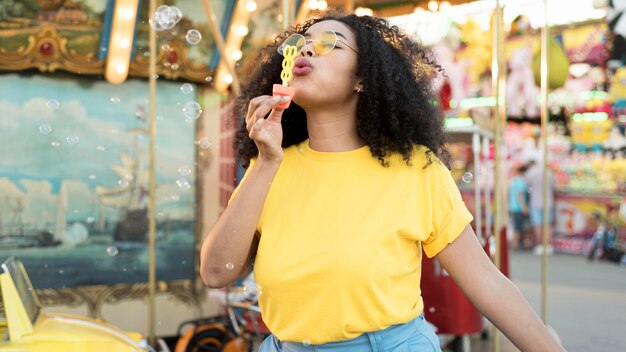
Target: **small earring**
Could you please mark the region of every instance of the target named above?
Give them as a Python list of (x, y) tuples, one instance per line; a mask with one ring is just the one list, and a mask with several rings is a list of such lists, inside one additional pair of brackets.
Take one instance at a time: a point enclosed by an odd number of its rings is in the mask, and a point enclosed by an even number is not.
[(356, 86), (355, 92), (360, 93), (362, 92), (362, 88), (363, 87), (359, 86), (357, 88)]

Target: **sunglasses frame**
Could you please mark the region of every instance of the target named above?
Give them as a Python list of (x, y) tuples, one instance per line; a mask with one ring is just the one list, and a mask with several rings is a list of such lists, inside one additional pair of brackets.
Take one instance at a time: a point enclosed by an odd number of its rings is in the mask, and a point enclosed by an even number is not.
[[(314, 43), (313, 48), (315, 52), (319, 55), (325, 55), (331, 52), (336, 46), (337, 42), (340, 42), (348, 48), (358, 54), (358, 51), (344, 41), (344, 40), (340, 39), (336, 32), (331, 30), (325, 30), (316, 35), (315, 39), (307, 39), (301, 34), (297, 33), (293, 34), (286, 38), (283, 42), (278, 48), (277, 50), (280, 55), (283, 55), (282, 51), (284, 50), (285, 44), (287, 42), (292, 38), (302, 37), (296, 41), (296, 45), (301, 40), (305, 43), (298, 48), (298, 53), (300, 53), (303, 47), (310, 43)], [(315, 44), (316, 40), (324, 33), (332, 33), (335, 39), (332, 48), (325, 53), (321, 53), (316, 50)]]

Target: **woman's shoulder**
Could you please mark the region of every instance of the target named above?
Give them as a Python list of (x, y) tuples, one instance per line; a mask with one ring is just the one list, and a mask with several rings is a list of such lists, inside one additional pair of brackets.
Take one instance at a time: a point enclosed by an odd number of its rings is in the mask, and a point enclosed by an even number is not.
[(419, 169), (427, 169), (431, 168), (439, 170), (443, 169), (447, 170), (446, 166), (439, 158), (436, 153), (424, 146), (415, 144), (413, 147), (411, 158), (411, 164), (415, 167)]

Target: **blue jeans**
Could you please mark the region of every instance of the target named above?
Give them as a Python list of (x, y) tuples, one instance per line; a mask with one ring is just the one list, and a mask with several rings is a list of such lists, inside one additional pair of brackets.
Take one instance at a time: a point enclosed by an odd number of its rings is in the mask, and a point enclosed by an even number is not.
[[(533, 226), (538, 226), (543, 224), (543, 208), (537, 207), (531, 207), (530, 210), (530, 216), (531, 222)], [(552, 209), (548, 209), (548, 224), (551, 224), (552, 222), (553, 217), (553, 213)]]
[(431, 326), (425, 320), (422, 313), (420, 316), (404, 324), (394, 325), (382, 330), (363, 334), (353, 339), (316, 345), (291, 342), (286, 341), (282, 342), (272, 335), (266, 338), (260, 347), (258, 352), (432, 352), (441, 352), (438, 338)]

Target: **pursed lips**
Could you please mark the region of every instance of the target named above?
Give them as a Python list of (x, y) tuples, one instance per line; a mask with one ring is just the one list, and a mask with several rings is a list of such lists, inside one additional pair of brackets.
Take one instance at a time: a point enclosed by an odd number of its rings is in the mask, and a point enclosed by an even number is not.
[(311, 64), (308, 59), (302, 58), (300, 58), (295, 61), (294, 65), (293, 72), (296, 75), (305, 75), (311, 72), (313, 68)]

